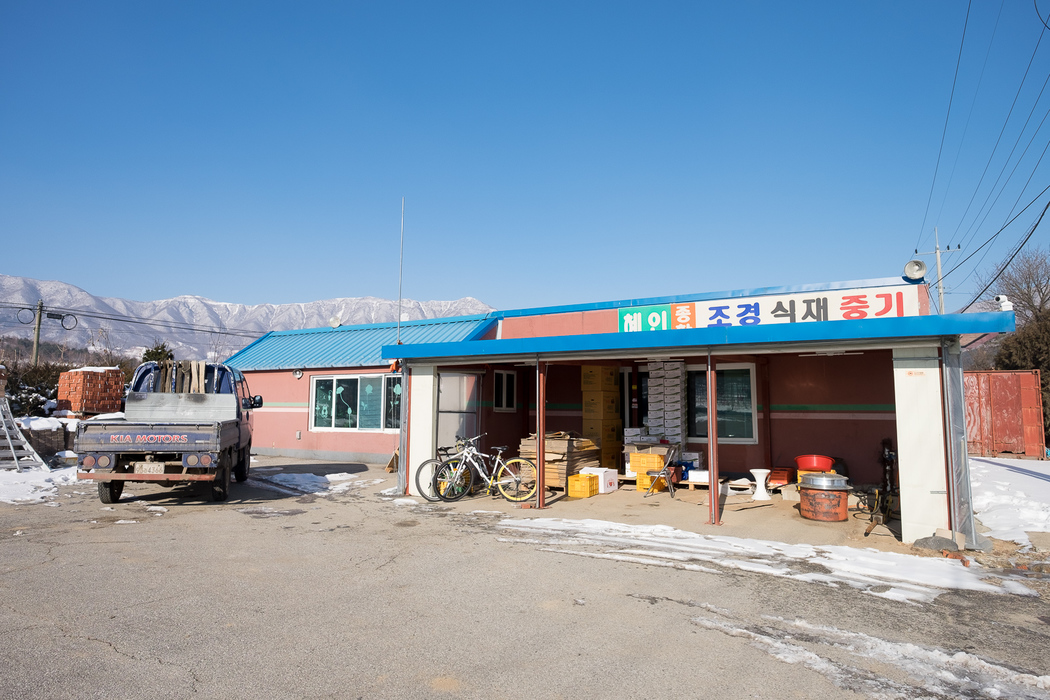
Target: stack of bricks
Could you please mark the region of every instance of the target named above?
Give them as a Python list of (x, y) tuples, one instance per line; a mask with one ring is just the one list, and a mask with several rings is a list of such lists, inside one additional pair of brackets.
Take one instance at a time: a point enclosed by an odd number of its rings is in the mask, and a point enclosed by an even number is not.
[(59, 410), (68, 410), (82, 414), (96, 414), (120, 411), (124, 388), (124, 374), (119, 368), (81, 368), (62, 373), (59, 378), (57, 401)]

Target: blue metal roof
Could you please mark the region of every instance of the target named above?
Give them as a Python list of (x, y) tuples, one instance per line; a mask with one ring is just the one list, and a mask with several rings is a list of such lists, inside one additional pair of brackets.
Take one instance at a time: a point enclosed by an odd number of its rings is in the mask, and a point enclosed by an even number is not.
[[(398, 323), (377, 324), (271, 332), (236, 353), (225, 362), (240, 371), (263, 370), (334, 368), (380, 366), (389, 364), (389, 360), (384, 360), (381, 350), (385, 344), (397, 348)], [(400, 324), (401, 342), (429, 345), (464, 342), (482, 336), (496, 322), (488, 315), (406, 321)]]
[(624, 333), (618, 333), (417, 344), (389, 345), (382, 348), (382, 357), (389, 359), (426, 359), (504, 357), (512, 356), (529, 357), (551, 353), (580, 353), (617, 351), (645, 353), (651, 351), (679, 351), (683, 348), (710, 348), (732, 346), (758, 346), (789, 343), (831, 343), (861, 340), (895, 340), (955, 336), (967, 333), (998, 333), (1014, 331), (1014, 312), (991, 312), (987, 313), (935, 315), (895, 318), (775, 324)]

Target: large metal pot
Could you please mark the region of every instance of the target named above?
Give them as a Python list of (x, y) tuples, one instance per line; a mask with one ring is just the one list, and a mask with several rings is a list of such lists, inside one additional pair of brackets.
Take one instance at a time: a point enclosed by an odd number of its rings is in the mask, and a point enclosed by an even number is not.
[(821, 473), (817, 474), (804, 474), (799, 488), (827, 491), (848, 491), (852, 488), (849, 485), (847, 477), (841, 475), (830, 473)]

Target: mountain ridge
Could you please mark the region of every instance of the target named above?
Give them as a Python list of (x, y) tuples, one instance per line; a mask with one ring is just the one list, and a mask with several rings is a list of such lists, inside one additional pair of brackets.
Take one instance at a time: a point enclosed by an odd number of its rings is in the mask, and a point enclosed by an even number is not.
[[(41, 323), (41, 340), (77, 347), (90, 347), (128, 356), (138, 356), (158, 341), (166, 342), (179, 359), (224, 359), (268, 331), (326, 327), (333, 316), (338, 316), (343, 325), (394, 322), (398, 320), (398, 302), (377, 297), (343, 297), (307, 302), (247, 305), (213, 300), (197, 295), (181, 295), (169, 299), (142, 301), (93, 295), (80, 287), (55, 280), (43, 280), (0, 274), (0, 336), (33, 337), (33, 319), (38, 300), (43, 300), (45, 316)], [(417, 301), (403, 298), (401, 308), (403, 321), (481, 314), (495, 310), (472, 296), (456, 300)], [(62, 326), (73, 325), (67, 314), (76, 316), (76, 326), (69, 331)], [(48, 312), (63, 315), (61, 319), (47, 317)]]

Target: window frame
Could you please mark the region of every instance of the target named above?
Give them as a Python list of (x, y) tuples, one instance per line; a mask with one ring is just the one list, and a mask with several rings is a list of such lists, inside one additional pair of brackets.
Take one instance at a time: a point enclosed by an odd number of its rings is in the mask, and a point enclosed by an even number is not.
[[(719, 436), (717, 440), (718, 444), (759, 445), (757, 386), (756, 377), (756, 363), (750, 362), (736, 362), (732, 363), (717, 363), (715, 367), (716, 379), (718, 371), (729, 370), (749, 369), (751, 400), (751, 416), (752, 438), (732, 438)], [(689, 372), (707, 372), (707, 364), (701, 365), (686, 365), (687, 381)], [(707, 444), (710, 438), (687, 435), (685, 441), (703, 444)], [(688, 427), (693, 426), (693, 413), (694, 405), (690, 404), (688, 408)]]
[[(493, 411), (499, 413), (515, 413), (517, 410), (517, 395), (516, 378), (517, 372), (513, 370), (494, 370), (493, 405)], [(510, 406), (507, 405), (507, 394), (508, 378), (509, 380), (509, 385), (512, 389), (513, 399)], [(503, 400), (502, 405), (498, 405), (496, 401), (497, 387), (502, 387), (502, 394)]]
[[(311, 375), (310, 380), (310, 385), (308, 423), (308, 432), (344, 432), (367, 433), (400, 433), (400, 427), (392, 428), (387, 426), (387, 415), (388, 411), (387, 398), (389, 390), (388, 385), (391, 380), (400, 380), (403, 392), (404, 382), (402, 374), (398, 373), (385, 373), (340, 374), (327, 374)], [(331, 381), (333, 389), (333, 402), (335, 398), (334, 389), (337, 381), (351, 379), (358, 380), (358, 390), (360, 391), (360, 380), (381, 378), (382, 382), (380, 390), (382, 403), (380, 409), (381, 427), (375, 428), (320, 426), (315, 426), (317, 385), (318, 381)], [(358, 398), (356, 409), (360, 406), (360, 392)], [(334, 421), (334, 405), (333, 407), (333, 423)], [(359, 412), (355, 415), (360, 416)]]

